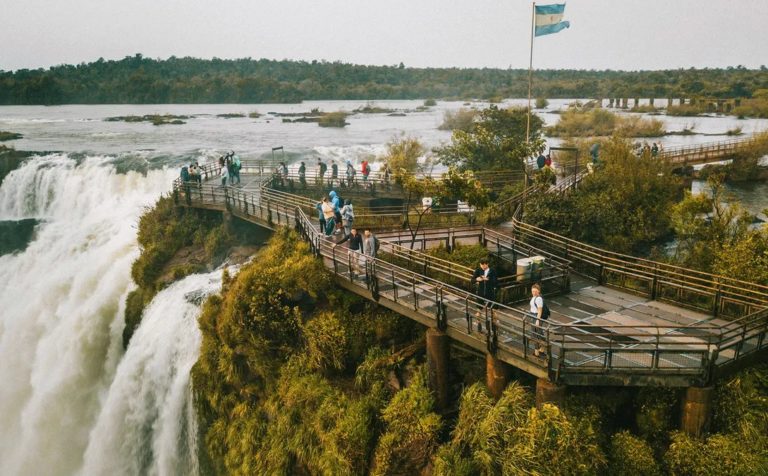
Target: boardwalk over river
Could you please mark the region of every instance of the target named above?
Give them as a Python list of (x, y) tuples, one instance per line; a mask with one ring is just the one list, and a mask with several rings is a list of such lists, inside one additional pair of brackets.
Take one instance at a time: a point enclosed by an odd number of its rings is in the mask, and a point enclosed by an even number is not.
[[(340, 284), (347, 289), (431, 328), (428, 334), (428, 348), (440, 402), (447, 398), (446, 380), (438, 377), (446, 371), (448, 338), (487, 354), (489, 388), (495, 393), (505, 384), (505, 363), (539, 377), (542, 399), (554, 399), (564, 385), (633, 385), (707, 388), (720, 376), (762, 357), (768, 347), (768, 287), (609, 252), (531, 226), (514, 218), (504, 230), (473, 225), (473, 216), (453, 208), (429, 215), (428, 227), (413, 235), (398, 226), (407, 210), (357, 209), (355, 223), (375, 228), (382, 243), (379, 258), (364, 260), (320, 233), (316, 224), (315, 200), (269, 188), (271, 176), (250, 172), (247, 164), (243, 170), (243, 188), (174, 183), (174, 193), (179, 205), (219, 210), (265, 227), (288, 226), (296, 228)], [(548, 325), (539, 328), (527, 314), (527, 295), (532, 280), (522, 275), (508, 278), (494, 306), (481, 308), (469, 282), (470, 269), (435, 258), (423, 251), (440, 244), (481, 243), (494, 257), (514, 264), (518, 258), (541, 256), (545, 263), (536, 280), (541, 280), (552, 314)], [(546, 352), (533, 352), (541, 346)]]

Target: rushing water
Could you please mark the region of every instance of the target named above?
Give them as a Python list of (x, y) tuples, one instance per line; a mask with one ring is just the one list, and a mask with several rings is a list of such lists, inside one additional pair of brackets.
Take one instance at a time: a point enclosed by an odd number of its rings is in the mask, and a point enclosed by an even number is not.
[[(191, 276), (156, 295), (125, 352), (122, 348), (123, 302), (131, 288), (130, 267), (139, 252), (136, 240), (137, 217), (162, 193), (167, 191), (179, 165), (193, 159), (203, 162), (233, 148), (244, 158), (269, 157), (274, 146), (285, 146), (288, 161), (310, 158), (357, 161), (384, 152), (387, 142), (405, 133), (432, 147), (450, 140), (450, 133), (437, 130), (446, 110), (463, 107), (462, 103), (441, 102), (427, 111), (415, 112), (421, 101), (376, 101), (376, 106), (406, 111), (404, 118), (384, 114), (352, 115), (345, 129), (321, 128), (311, 123), (288, 124), (269, 112), (285, 112), (352, 110), (366, 104), (360, 100), (282, 105), (203, 105), (0, 107), (0, 129), (22, 133), (24, 138), (9, 143), (20, 150), (43, 151), (6, 176), (0, 187), (0, 228), (20, 235), (0, 252), (0, 475), (75, 475), (191, 474), (195, 472), (194, 415), (190, 404), (189, 369), (196, 359), (200, 339), (195, 320), (200, 308), (191, 297), (215, 291), (221, 285), (216, 274)], [(696, 130), (719, 134), (740, 125), (746, 133), (768, 128), (768, 121), (742, 121), (732, 118), (663, 119), (673, 131), (695, 122)], [(147, 123), (105, 122), (105, 117), (164, 113), (194, 115), (185, 125), (154, 126)], [(742, 194), (750, 210), (768, 207), (765, 185), (756, 185)], [(666, 145), (726, 139), (712, 136), (676, 136), (665, 139)], [(568, 101), (554, 101), (542, 117), (550, 125)], [(223, 119), (217, 114), (254, 112), (265, 114), (259, 118)]]

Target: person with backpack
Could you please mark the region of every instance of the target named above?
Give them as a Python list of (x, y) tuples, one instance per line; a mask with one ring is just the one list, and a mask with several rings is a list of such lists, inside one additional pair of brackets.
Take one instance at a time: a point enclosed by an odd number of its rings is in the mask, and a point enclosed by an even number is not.
[(330, 202), (333, 207), (336, 227), (336, 231), (333, 233), (336, 234), (341, 233), (342, 229), (342, 220), (341, 209), (342, 203), (341, 198), (336, 192), (332, 190), (329, 194)]
[(350, 199), (346, 199), (344, 205), (340, 211), (342, 218), (345, 235), (350, 235), (355, 216), (353, 206)]
[[(488, 308), (492, 308), (495, 300), (495, 292), (497, 285), (497, 275), (496, 271), (489, 267), (489, 259), (482, 259), (473, 274), (472, 278), (472, 282), (476, 287), (477, 301), (479, 308), (475, 315), (478, 318), (481, 316), (481, 312)], [(477, 326), (479, 332), (482, 332), (482, 322), (478, 319)]]
[(322, 202), (315, 207), (319, 210), (320, 216), (320, 222), (321, 230), (325, 236), (331, 236), (335, 226), (334, 217), (334, 211), (333, 207), (329, 201), (327, 197), (323, 197)]
[(529, 310), (534, 321), (533, 334), (539, 342), (535, 343), (534, 354), (536, 356), (546, 352), (544, 345), (545, 336), (544, 333), (544, 325), (550, 316), (550, 311), (543, 299), (541, 295), (541, 286), (537, 283), (532, 286), (531, 291), (532, 297), (530, 301), (530, 308)]
[(366, 229), (364, 232), (363, 251), (364, 255), (371, 258), (376, 258), (380, 247), (379, 239), (375, 237), (369, 229)]

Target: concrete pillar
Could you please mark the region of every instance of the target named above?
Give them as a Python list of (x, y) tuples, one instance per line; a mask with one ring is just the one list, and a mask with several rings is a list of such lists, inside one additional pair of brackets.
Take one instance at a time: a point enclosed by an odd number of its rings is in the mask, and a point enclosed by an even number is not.
[(602, 108), (603, 99), (602, 98), (598, 98), (594, 100), (597, 108)]
[(740, 98), (735, 98), (734, 101), (734, 107), (740, 107), (742, 102), (742, 99)]
[(627, 110), (628, 106), (629, 99), (625, 97), (625, 98), (622, 99), (622, 108)]
[(538, 378), (536, 382), (535, 397), (535, 403), (537, 408), (540, 410), (544, 403), (550, 403), (561, 407), (564, 401), (567, 387), (564, 385), (558, 385), (549, 381), (548, 379)]
[(649, 100), (649, 102), (650, 106), (654, 106), (654, 104), (655, 98), (651, 97)]
[(679, 104), (682, 105), (680, 106), (685, 105), (685, 100), (686, 102), (685, 98), (679, 98)]
[(613, 98), (609, 98), (608, 101), (608, 106), (609, 108), (613, 108), (614, 106), (614, 100)]
[(633, 101), (633, 106), (635, 107), (639, 107), (640, 103), (640, 99), (638, 98), (634, 98)]
[(725, 113), (730, 113), (733, 108), (733, 104), (729, 102), (726, 102), (724, 106), (725, 106)]
[(497, 399), (500, 398), (509, 381), (510, 375), (510, 369), (508, 365), (491, 354), (486, 354), (486, 384), (492, 396)]
[(435, 393), (437, 408), (440, 410), (446, 410), (449, 405), (449, 382), (448, 375), (449, 353), (449, 337), (443, 332), (435, 328), (428, 328), (426, 335), (426, 348), (430, 385)]
[(674, 98), (670, 98), (672, 97), (668, 98), (668, 107), (673, 106), (674, 106)]
[(688, 387), (682, 401), (681, 422), (680, 426), (681, 430), (693, 436), (699, 436), (708, 430), (712, 411), (712, 401), (714, 393), (714, 387)]

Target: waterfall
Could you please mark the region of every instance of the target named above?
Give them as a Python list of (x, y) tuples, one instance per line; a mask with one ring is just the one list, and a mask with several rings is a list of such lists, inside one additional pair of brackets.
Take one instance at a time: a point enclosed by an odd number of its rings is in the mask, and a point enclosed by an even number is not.
[[(85, 464), (86, 448), (99, 448), (90, 438), (103, 438), (99, 430), (109, 419), (109, 403), (122, 404), (112, 385), (122, 356), (123, 302), (132, 285), (129, 267), (138, 255), (136, 236), (138, 217), (168, 186), (176, 171), (152, 170), (145, 176), (135, 172), (119, 174), (107, 157), (89, 157), (77, 161), (63, 153), (32, 158), (5, 177), (0, 189), (0, 220), (39, 219), (32, 240), (23, 252), (0, 256), (0, 448), (0, 473), (12, 475), (75, 475)], [(163, 475), (162, 465), (173, 464), (167, 448), (174, 430), (164, 419), (180, 410), (165, 405), (182, 405), (187, 391), (178, 378), (168, 379), (165, 400), (156, 402), (157, 423), (143, 423), (159, 430), (152, 440), (152, 453), (161, 459), (153, 463)], [(167, 346), (181, 346), (181, 330), (159, 329)], [(148, 335), (140, 332), (131, 342), (128, 355), (146, 348)], [(140, 380), (139, 388), (157, 386), (163, 382), (141, 380), (156, 378), (149, 372), (126, 377)], [(181, 308), (179, 316), (169, 311), (168, 319), (185, 319), (185, 325), (196, 329), (196, 325)], [(123, 440), (115, 460), (119, 460), (127, 448), (145, 443)], [(132, 437), (128, 434), (116, 433), (113, 438)], [(173, 372), (186, 373), (181, 364)]]
[(196, 451), (196, 428), (190, 388), (190, 371), (198, 356), (201, 337), (196, 320), (200, 312), (199, 302), (203, 296), (221, 288), (221, 271), (203, 275), (192, 275), (172, 285), (158, 294), (144, 312), (144, 316), (118, 368), (96, 424), (91, 433), (82, 474), (87, 475), (197, 475)]

